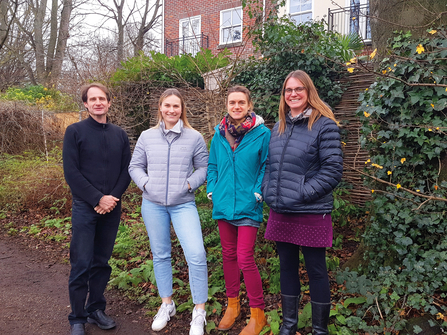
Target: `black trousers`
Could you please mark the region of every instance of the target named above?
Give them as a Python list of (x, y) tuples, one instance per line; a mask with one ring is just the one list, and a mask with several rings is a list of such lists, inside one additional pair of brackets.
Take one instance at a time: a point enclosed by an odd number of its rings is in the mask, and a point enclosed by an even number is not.
[[(72, 238), (70, 246), (70, 256), (71, 270), (69, 278), (69, 297), (72, 310), (68, 317), (70, 324), (83, 323), (87, 323), (87, 316), (92, 312), (98, 309), (105, 310), (106, 302), (104, 295), (104, 291), (109, 280), (111, 272), (111, 268), (108, 263), (112, 253), (120, 220), (121, 210), (121, 202), (119, 202), (112, 212), (103, 215), (96, 213), (94, 209), (88, 203), (78, 200), (73, 200), (72, 211)], [(88, 300), (86, 305), (87, 296), (88, 294)]]
[[(301, 248), (304, 256), (305, 264), (309, 280), (311, 300), (315, 302), (326, 303), (330, 303), (330, 288), (325, 256), (326, 252), (326, 248), (322, 248), (306, 247), (302, 246)], [(299, 258), (300, 246), (290, 243), (280, 242), (276, 242), (278, 252), (280, 260), (280, 275), (281, 293), (286, 295), (297, 296), (301, 294), (301, 289), (299, 273)]]

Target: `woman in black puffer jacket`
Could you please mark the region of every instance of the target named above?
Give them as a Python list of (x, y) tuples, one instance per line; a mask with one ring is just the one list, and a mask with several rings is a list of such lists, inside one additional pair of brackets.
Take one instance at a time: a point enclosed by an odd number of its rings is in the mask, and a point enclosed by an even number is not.
[(312, 309), (312, 320), (313, 334), (328, 334), (327, 328), (331, 304), (329, 282), (325, 258), (325, 247), (332, 247), (332, 228), (331, 213), (333, 206), (332, 192), (341, 179), (343, 164), (339, 129), (331, 109), (321, 100), (311, 79), (304, 71), (299, 70), (290, 73), (284, 81), (279, 108), (279, 121), (272, 130), (267, 163), (262, 188), (265, 200), (271, 210), (264, 238), (276, 241), (277, 248), (280, 259), (280, 274), (283, 321), (280, 331), (280, 335), (296, 334), (298, 318), (298, 309), (301, 293), (299, 274), (299, 250), (301, 245), (309, 280)]

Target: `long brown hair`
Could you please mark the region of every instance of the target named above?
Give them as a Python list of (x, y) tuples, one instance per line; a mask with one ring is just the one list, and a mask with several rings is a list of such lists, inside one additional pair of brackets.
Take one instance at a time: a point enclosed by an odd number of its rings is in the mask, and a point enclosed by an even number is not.
[(279, 115), (279, 122), (278, 133), (280, 134), (284, 133), (286, 126), (286, 116), (290, 109), (285, 100), (285, 87), (287, 82), (290, 78), (294, 78), (300, 81), (303, 85), (307, 91), (308, 97), (307, 104), (312, 107), (312, 113), (309, 118), (308, 123), (308, 129), (311, 130), (313, 124), (322, 116), (328, 117), (334, 121), (338, 124), (333, 113), (327, 104), (323, 102), (320, 98), (316, 89), (311, 79), (307, 73), (301, 70), (297, 70), (288, 74), (283, 84), (281, 94), (279, 109), (278, 113)]
[(173, 88), (169, 88), (164, 91), (160, 96), (158, 106), (159, 106), (158, 111), (158, 122), (155, 128), (159, 127), (160, 123), (163, 119), (163, 117), (161, 111), (161, 107), (164, 100), (168, 97), (173, 95), (179, 98), (181, 103), (181, 113), (180, 118), (183, 122), (183, 126), (189, 128), (193, 129), (193, 127), (189, 124), (186, 113), (186, 105), (183, 97), (179, 91), (177, 89)]

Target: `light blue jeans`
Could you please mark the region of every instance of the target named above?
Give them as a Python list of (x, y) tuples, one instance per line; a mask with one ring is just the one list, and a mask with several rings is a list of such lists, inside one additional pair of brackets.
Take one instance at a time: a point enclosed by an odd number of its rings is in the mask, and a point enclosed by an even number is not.
[(189, 279), (191, 292), (194, 304), (206, 303), (208, 296), (208, 278), (205, 247), (204, 248), (200, 221), (195, 202), (193, 201), (178, 205), (172, 206), (163, 206), (155, 204), (143, 198), (141, 212), (149, 237), (151, 250), (153, 255), (154, 272), (160, 297), (164, 298), (172, 296), (172, 282), (171, 249), (170, 224), (172, 222), (176, 234), (185, 255), (189, 270)]

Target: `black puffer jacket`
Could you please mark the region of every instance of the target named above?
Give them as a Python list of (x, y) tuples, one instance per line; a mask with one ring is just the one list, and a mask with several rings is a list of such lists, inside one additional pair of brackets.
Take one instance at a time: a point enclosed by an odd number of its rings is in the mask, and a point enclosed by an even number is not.
[(262, 186), (262, 191), (266, 202), (276, 213), (301, 213), (316, 214), (331, 213), (333, 206), (333, 199), (332, 192), (341, 180), (343, 167), (343, 162), (339, 130), (335, 122), (326, 117), (321, 117), (312, 125), (312, 130), (308, 131), (308, 118), (298, 120), (293, 123), (287, 115), (287, 126), (285, 132), (280, 136), (277, 131), (279, 124), (278, 122), (272, 131), (269, 147), (269, 154)]

